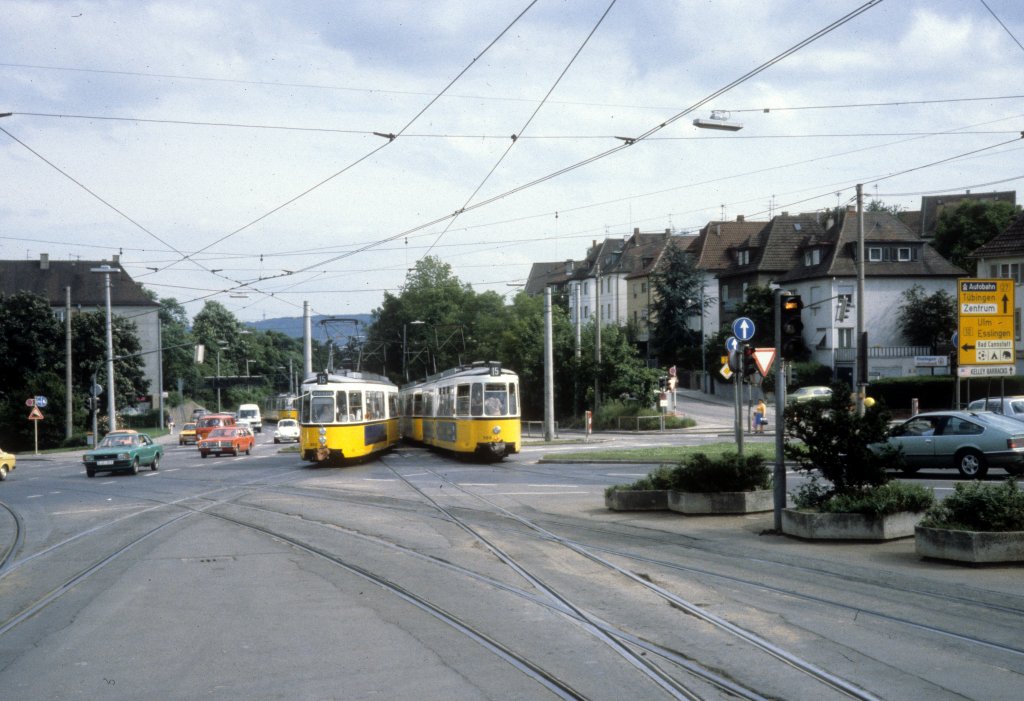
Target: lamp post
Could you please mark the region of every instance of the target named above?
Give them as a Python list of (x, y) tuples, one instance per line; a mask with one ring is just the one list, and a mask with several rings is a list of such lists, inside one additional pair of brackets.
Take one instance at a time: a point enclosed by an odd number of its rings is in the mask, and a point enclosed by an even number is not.
[(107, 375), (108, 411), (109, 431), (116, 431), (116, 406), (114, 372), (114, 360), (112, 332), (111, 287), (110, 275), (118, 270), (106, 264), (98, 268), (91, 268), (90, 272), (103, 274), (105, 279), (106, 332), (107, 358)]

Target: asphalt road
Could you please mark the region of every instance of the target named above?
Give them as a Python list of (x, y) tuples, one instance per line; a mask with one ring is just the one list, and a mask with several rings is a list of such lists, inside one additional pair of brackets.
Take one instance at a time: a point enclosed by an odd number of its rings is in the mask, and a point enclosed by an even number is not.
[[(195, 448), (171, 445), (159, 471), (88, 478), (74, 456), (23, 461), (0, 491), (0, 654), (0, 696), (5, 699), (535, 699), (554, 698), (1017, 699), (1024, 679), (1024, 592), (1020, 566), (969, 568), (918, 559), (910, 539), (886, 543), (807, 543), (768, 533), (772, 515), (691, 518), (669, 513), (615, 513), (603, 508), (603, 487), (645, 475), (650, 465), (539, 464), (557, 446), (531, 445), (501, 465), (472, 465), (407, 446), (371, 462), (344, 468), (310, 468), (263, 436), (252, 456), (200, 459)], [(681, 442), (718, 439), (710, 434), (651, 436), (644, 440)], [(621, 434), (601, 438), (626, 444), (639, 439)]]

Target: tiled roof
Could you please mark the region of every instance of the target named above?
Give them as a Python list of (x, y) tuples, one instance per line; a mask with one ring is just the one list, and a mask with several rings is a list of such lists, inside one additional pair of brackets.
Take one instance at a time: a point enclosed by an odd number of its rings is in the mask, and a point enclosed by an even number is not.
[(971, 253), (971, 258), (987, 258), (1005, 256), (1024, 256), (1024, 213), (1021, 213), (1012, 221), (1006, 230), (1000, 233)]
[(28, 292), (44, 298), (53, 306), (64, 306), (66, 298), (66, 288), (70, 287), (72, 305), (84, 307), (106, 307), (105, 275), (89, 272), (94, 268), (109, 266), (118, 272), (111, 274), (111, 306), (116, 307), (126, 307), (158, 306), (124, 270), (117, 261), (61, 261), (49, 260), (45, 258), (35, 260), (0, 261), (0, 294), (11, 295), (21, 292)]
[[(906, 244), (920, 251), (917, 260), (907, 261), (867, 261), (864, 276), (926, 277), (935, 276), (963, 276), (966, 272), (945, 259), (927, 242), (895, 217), (887, 212), (864, 212), (864, 230), (865, 250), (873, 244)], [(815, 241), (804, 242), (791, 270), (778, 281), (785, 282), (823, 277), (857, 277), (855, 254), (859, 233), (858, 216), (852, 211), (848, 211), (837, 226)], [(822, 245), (821, 263), (808, 266), (804, 262), (803, 252), (814, 243)]]
[(713, 273), (729, 269), (735, 264), (729, 253), (730, 249), (749, 242), (767, 226), (768, 222), (760, 221), (712, 221), (702, 228), (697, 237), (697, 241), (693, 242), (690, 249), (697, 260), (697, 268)]
[(957, 206), (962, 200), (983, 201), (1005, 201), (1016, 205), (1016, 191), (1004, 191), (1002, 192), (972, 193), (968, 192), (922, 197), (919, 234), (926, 237), (934, 237), (939, 215), (944, 208)]

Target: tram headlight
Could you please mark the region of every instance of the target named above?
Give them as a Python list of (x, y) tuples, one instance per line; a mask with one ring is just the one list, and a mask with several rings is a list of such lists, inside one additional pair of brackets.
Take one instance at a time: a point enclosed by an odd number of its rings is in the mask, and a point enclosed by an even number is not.
[(326, 446), (327, 442), (327, 431), (325, 427), (321, 426), (318, 430), (319, 438), (319, 444), (322, 446)]
[(496, 435), (500, 434), (502, 429), (500, 425), (494, 425), (492, 429), (492, 434)]

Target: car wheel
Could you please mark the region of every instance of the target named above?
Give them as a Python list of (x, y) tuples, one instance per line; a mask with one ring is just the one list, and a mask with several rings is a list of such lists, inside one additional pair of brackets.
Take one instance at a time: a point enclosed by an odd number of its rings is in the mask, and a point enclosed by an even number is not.
[(980, 479), (984, 477), (987, 471), (987, 467), (984, 456), (976, 450), (968, 449), (957, 453), (955, 460), (957, 468), (961, 475), (970, 479)]
[(247, 454), (245, 455), (250, 455), (251, 453), (251, 446), (247, 448), (245, 452)]
[(281, 441), (277, 438), (275, 438), (274, 441), (275, 444), (279, 444), (280, 442)]
[(131, 474), (138, 474), (139, 470), (139, 461), (137, 457), (132, 461), (130, 469)]
[(86, 469), (86, 473), (88, 478), (94, 478), (96, 474), (96, 472), (93, 468), (87, 467)]
[(207, 458), (208, 454), (209, 453), (203, 452), (201, 452), (201, 456), (203, 459)]
[(159, 456), (154, 456), (153, 460), (150, 466), (150, 471), (154, 471), (158, 470), (159, 464), (159, 460), (160, 460)]
[(921, 468), (917, 466), (906, 466), (906, 465), (901, 468), (901, 472), (905, 474), (910, 475), (917, 473)]
[(8, 473), (8, 469), (6, 465), (0, 465), (0, 481), (4, 481), (6, 478)]

